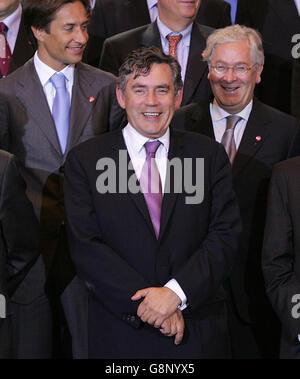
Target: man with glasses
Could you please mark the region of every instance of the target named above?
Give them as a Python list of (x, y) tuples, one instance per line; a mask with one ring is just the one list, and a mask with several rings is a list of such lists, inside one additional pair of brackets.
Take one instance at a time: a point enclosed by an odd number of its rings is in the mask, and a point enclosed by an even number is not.
[(298, 120), (258, 101), (254, 96), (255, 85), (260, 82), (264, 61), (264, 56), (261, 39), (258, 33), (253, 29), (236, 25), (214, 31), (209, 37), (203, 55), (209, 66), (209, 78), (214, 97), (213, 102), (191, 104), (177, 111), (172, 126), (205, 134), (215, 139), (223, 144), (232, 163), (234, 187), (239, 202), (243, 224), (243, 230), (237, 262), (227, 287), (230, 300), (229, 328), (230, 326), (233, 358), (269, 358), (277, 356), (279, 345), (279, 324), (266, 297), (261, 269), (261, 251), (265, 219), (267, 189), (273, 165), (282, 160), (300, 154), (300, 134)]

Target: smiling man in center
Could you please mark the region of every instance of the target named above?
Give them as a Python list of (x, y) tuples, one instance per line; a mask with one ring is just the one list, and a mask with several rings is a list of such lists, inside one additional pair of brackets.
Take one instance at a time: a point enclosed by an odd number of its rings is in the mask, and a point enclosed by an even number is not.
[[(105, 134), (74, 148), (67, 158), (65, 169), (65, 197), (69, 231), (70, 250), (79, 275), (88, 285), (90, 291), (89, 312), (89, 358), (171, 358), (230, 358), (230, 348), (227, 327), (223, 282), (228, 277), (233, 265), (240, 227), (239, 214), (232, 188), (230, 164), (222, 146), (203, 136), (168, 129), (175, 110), (181, 105), (182, 85), (179, 63), (172, 57), (164, 54), (158, 49), (153, 47), (133, 51), (125, 60), (120, 70), (117, 88), (117, 96), (120, 106), (126, 110), (128, 123), (124, 129)], [(99, 172), (96, 167), (99, 159), (108, 158), (114, 161), (118, 172), (119, 150), (128, 152), (141, 191), (137, 193), (126, 192), (100, 193), (95, 186)], [(171, 184), (177, 179), (167, 163), (175, 157), (182, 162), (187, 158), (193, 160), (204, 157), (204, 198), (201, 203), (190, 205), (186, 203), (186, 190), (178, 194), (172, 186), (165, 192), (165, 184), (169, 175)], [(145, 177), (151, 183), (150, 190), (145, 185)], [(152, 191), (152, 185), (156, 185), (157, 191)], [(191, 178), (194, 183), (195, 169)]]

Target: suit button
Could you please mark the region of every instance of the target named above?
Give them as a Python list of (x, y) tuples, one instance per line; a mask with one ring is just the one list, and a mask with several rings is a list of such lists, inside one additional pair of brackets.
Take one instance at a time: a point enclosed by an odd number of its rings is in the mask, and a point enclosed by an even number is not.
[(131, 316), (131, 320), (129, 321), (134, 322), (135, 322), (135, 316)]

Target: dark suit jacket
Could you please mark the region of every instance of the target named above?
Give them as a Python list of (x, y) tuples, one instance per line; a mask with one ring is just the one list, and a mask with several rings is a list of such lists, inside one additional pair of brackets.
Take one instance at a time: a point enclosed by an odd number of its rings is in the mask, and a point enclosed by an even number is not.
[[(96, 0), (92, 15), (91, 22), (89, 26), (89, 35), (90, 37), (86, 51), (84, 61), (94, 66), (98, 67), (100, 57), (103, 45), (105, 39), (117, 34), (151, 23), (149, 12), (146, 0)], [(213, 28), (219, 28), (231, 25), (230, 10), (230, 5), (222, 0), (202, 0), (196, 20), (200, 24), (209, 26)]]
[[(237, 263), (230, 279), (235, 304), (239, 315), (241, 319), (248, 322), (252, 321), (257, 322), (263, 315), (263, 306), (266, 302), (261, 266), (261, 252), (265, 218), (267, 191), (272, 168), (275, 163), (296, 155), (300, 155), (300, 133), (298, 121), (294, 118), (265, 105), (255, 99), (253, 107), (232, 168), (233, 172), (233, 183), (241, 211), (243, 229)], [(208, 103), (204, 104), (191, 104), (176, 111), (173, 121), (173, 127), (197, 132), (215, 138)], [(255, 137), (262, 137), (259, 141)]]
[[(182, 105), (185, 105), (194, 102), (208, 99), (211, 94), (211, 91), (208, 79), (207, 80), (208, 70), (207, 63), (203, 61), (201, 54), (205, 47), (206, 39), (213, 29), (196, 23), (194, 23), (192, 31), (190, 48), (186, 72), (184, 85)], [(118, 76), (118, 71), (125, 58), (132, 50), (145, 46), (155, 46), (162, 49), (160, 35), (156, 22), (149, 25), (134, 29), (109, 38), (105, 41), (99, 67), (103, 70), (111, 72)]]
[[(76, 64), (71, 106), (70, 126), (66, 152), (62, 155), (55, 127), (44, 92), (34, 67), (33, 60), (29, 60), (24, 66), (0, 81), (0, 93), (4, 95), (7, 103), (7, 111), (6, 124), (1, 127), (0, 143), (4, 142), (8, 145), (2, 147), (16, 155), (21, 163), (21, 172), (27, 184), (27, 194), (33, 205), (41, 226), (42, 250), (42, 258), (40, 257), (14, 295), (14, 301), (27, 304), (37, 298), (43, 291), (45, 280), (45, 268), (49, 274), (55, 253), (63, 260), (66, 253), (63, 233), (65, 220), (63, 197), (63, 167), (67, 153), (75, 145), (120, 124), (120, 108), (116, 105), (115, 92), (115, 79), (112, 75), (81, 63)], [(64, 269), (60, 271), (62, 277), (56, 273), (55, 283), (60, 282), (60, 293), (64, 290), (67, 284), (74, 277), (74, 270), (66, 264)]]
[[(24, 23), (23, 17), (22, 16), (20, 23), (19, 29), (15, 45), (12, 56), (12, 59), (10, 63), (9, 72), (10, 73), (14, 71), (28, 61), (34, 54), (36, 49), (27, 32), (25, 28)], [(1, 78), (1, 73), (0, 76)]]
[(292, 35), (299, 34), (300, 28), (300, 19), (294, 0), (281, 1), (283, 0), (239, 0), (237, 10), (236, 23), (243, 24), (258, 29), (262, 36), (265, 53), (265, 64), (262, 76), (262, 81), (257, 87), (256, 95), (263, 102), (287, 113), (291, 113), (291, 95), (292, 73), (292, 63), (293, 59), (291, 51), (294, 44), (292, 42)]
[[(275, 166), (270, 185), (268, 204), (268, 209), (265, 233), (263, 255), (263, 268), (266, 284), (267, 292), (274, 308), (282, 323), (282, 333), (281, 358), (300, 358), (300, 350), (298, 336), (300, 333), (299, 308), (300, 278), (299, 262), (300, 240), (300, 157), (292, 158)], [(295, 295), (299, 295), (296, 300), (292, 299)]]
[[(98, 194), (95, 183), (102, 170), (96, 171), (96, 163), (101, 158), (112, 158), (119, 170), (119, 149), (127, 151), (121, 130), (98, 137), (77, 147), (69, 154), (65, 168), (65, 201), (69, 227), (70, 250), (79, 274), (88, 284), (91, 295), (89, 306), (89, 357), (107, 358), (175, 358), (228, 357), (228, 341), (226, 335), (226, 324), (223, 311), (224, 302), (223, 281), (229, 274), (234, 260), (238, 233), (240, 225), (238, 211), (232, 190), (230, 168), (222, 146), (204, 137), (182, 132), (172, 132), (170, 143), (169, 159), (176, 157), (182, 161), (189, 156), (193, 161), (192, 176), (195, 180), (195, 157), (204, 157), (204, 201), (200, 204), (189, 205), (185, 203), (186, 192), (174, 193), (171, 174), (171, 191), (163, 195), (160, 235), (157, 241), (143, 194), (119, 193), (117, 179), (117, 193)], [(136, 290), (150, 286), (162, 286), (171, 278), (176, 278), (187, 296), (189, 305), (184, 312), (186, 326), (184, 343), (175, 347), (173, 339), (162, 336), (159, 331), (142, 324), (136, 313), (138, 304), (129, 299)]]
[(14, 156), (4, 151), (0, 150), (0, 293), (1, 297), (0, 312), (0, 358), (8, 357), (10, 345), (9, 334), (9, 320), (1, 320), (4, 311), (9, 319), (10, 314), (9, 305), (9, 300), (20, 284), (34, 263), (40, 253), (39, 238), (39, 231), (38, 222), (36, 218), (31, 204), (25, 194), (25, 184), (19, 173), (16, 160)]

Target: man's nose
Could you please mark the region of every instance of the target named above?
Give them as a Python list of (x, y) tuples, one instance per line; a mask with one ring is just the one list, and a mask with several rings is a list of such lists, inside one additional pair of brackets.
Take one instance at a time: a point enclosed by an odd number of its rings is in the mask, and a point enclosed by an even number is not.
[(223, 79), (229, 82), (231, 82), (237, 79), (237, 75), (235, 74), (234, 69), (233, 67), (230, 67), (226, 70), (228, 71), (224, 74)]

